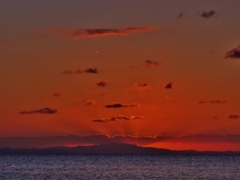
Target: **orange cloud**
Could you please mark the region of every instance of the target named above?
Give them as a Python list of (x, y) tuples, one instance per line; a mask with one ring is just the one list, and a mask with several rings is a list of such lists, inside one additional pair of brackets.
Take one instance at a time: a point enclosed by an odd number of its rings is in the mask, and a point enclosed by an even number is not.
[(50, 96), (53, 97), (60, 97), (61, 95), (61, 93), (60, 93), (56, 92), (58, 93), (54, 93)]
[(149, 85), (151, 84), (145, 83), (136, 83), (135, 82), (134, 87), (131, 87), (126, 90), (129, 91), (142, 91), (151, 89), (153, 88)]
[(50, 33), (55, 34), (75, 40), (86, 38), (99, 37), (114, 35), (126, 35), (131, 33), (135, 33), (142, 32), (150, 31), (158, 29), (158, 28), (154, 26), (149, 26), (151, 27), (142, 27), (144, 28), (133, 27), (118, 29), (75, 29), (77, 28), (66, 29), (54, 28), (54, 27), (46, 29), (44, 32), (46, 33)]
[(107, 122), (121, 120), (127, 120), (125, 121), (132, 120), (139, 120), (145, 118), (142, 116), (128, 116), (120, 115), (122, 116), (110, 117), (112, 118), (100, 119), (102, 118), (98, 119), (93, 119), (92, 122)]

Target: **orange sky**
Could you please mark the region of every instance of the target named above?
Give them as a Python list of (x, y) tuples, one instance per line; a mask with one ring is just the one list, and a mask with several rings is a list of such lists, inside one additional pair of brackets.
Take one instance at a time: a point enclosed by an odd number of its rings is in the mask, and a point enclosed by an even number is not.
[(145, 0), (121, 1), (114, 0), (110, 2), (93, 0), (84, 2), (76, 0), (43, 2), (27, 0), (23, 2), (2, 0), (0, 9), (2, 27), (0, 31), (0, 100), (0, 138), (9, 137), (30, 137), (63, 136), (73, 135), (84, 136), (100, 134), (112, 137), (118, 135), (139, 137), (172, 136), (193, 136), (197, 134), (217, 136), (234, 135), (234, 144), (230, 140), (218, 142), (211, 141), (203, 146), (197, 140), (192, 142), (156, 142), (143, 145), (175, 149), (224, 150), (240, 150), (240, 139), (238, 135), (240, 131), (240, 85), (239, 81), (240, 73), (240, 39), (239, 10), (240, 2), (223, 0), (203, 1), (192, 0), (170, 1)]

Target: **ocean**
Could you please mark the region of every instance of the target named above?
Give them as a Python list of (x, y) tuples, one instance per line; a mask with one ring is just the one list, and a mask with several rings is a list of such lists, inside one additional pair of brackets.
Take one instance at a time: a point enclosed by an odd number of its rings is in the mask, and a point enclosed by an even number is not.
[(128, 155), (130, 156), (108, 155), (104, 156), (100, 155), (95, 155), (83, 156), (79, 155), (57, 156), (0, 156), (0, 179), (3, 180), (50, 180), (83, 180), (108, 179), (112, 180), (131, 179), (137, 180), (146, 179), (168, 179), (172, 180), (179, 179), (188, 179), (192, 180), (197, 179), (233, 179), (240, 180), (240, 156), (234, 155), (184, 155), (154, 156), (142, 156)]

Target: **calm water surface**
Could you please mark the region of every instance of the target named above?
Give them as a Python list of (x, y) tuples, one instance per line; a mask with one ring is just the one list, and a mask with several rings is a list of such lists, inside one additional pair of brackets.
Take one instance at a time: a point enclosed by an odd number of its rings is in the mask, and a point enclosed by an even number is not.
[(189, 156), (185, 155), (186, 156), (0, 156), (0, 179), (3, 180), (15, 179), (30, 180), (32, 179), (37, 180), (48, 180), (82, 179), (88, 179), (92, 180), (99, 179), (177, 179), (233, 179), (240, 180), (240, 156), (211, 156), (205, 155), (197, 156), (193, 155)]

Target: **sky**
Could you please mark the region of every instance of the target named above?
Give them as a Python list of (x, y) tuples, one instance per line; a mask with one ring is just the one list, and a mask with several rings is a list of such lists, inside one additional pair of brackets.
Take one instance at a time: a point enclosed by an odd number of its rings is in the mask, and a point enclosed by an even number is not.
[[(173, 149), (220, 150), (234, 150), (240, 151), (240, 81), (240, 36), (239, 11), (240, 1), (236, 0), (132, 0), (128, 1), (106, 0), (53, 0), (47, 1), (27, 0), (23, 1), (13, 0), (1, 0), (0, 13), (0, 20), (1, 24), (0, 37), (0, 140), (4, 146), (17, 147), (18, 142), (23, 142), (20, 147), (47, 147), (57, 145), (78, 145), (99, 144), (104, 142), (119, 143), (130, 143), (150, 147), (157, 147)], [(41, 143), (43, 138), (46, 143)], [(35, 140), (30, 142), (29, 138)]]

